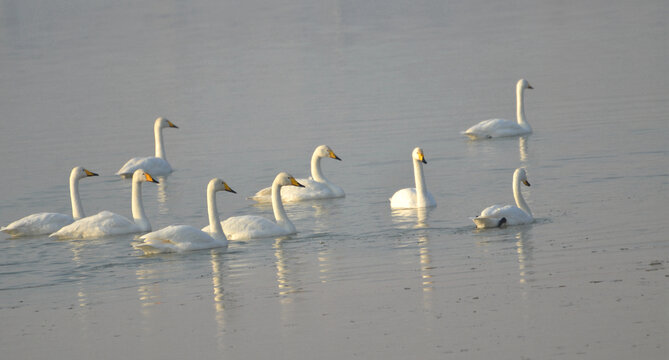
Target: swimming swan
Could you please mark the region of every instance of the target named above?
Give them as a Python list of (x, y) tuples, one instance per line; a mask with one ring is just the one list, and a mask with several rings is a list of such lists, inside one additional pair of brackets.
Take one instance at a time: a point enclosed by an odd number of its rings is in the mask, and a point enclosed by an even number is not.
[(154, 126), (155, 156), (143, 157), (136, 157), (129, 160), (115, 174), (124, 177), (129, 177), (138, 169), (142, 169), (154, 176), (166, 175), (172, 172), (172, 169), (166, 158), (162, 134), (162, 128), (179, 128), (166, 118), (159, 117), (155, 121)]
[(194, 227), (186, 225), (172, 225), (156, 231), (145, 234), (140, 237), (141, 242), (132, 245), (136, 248), (141, 249), (146, 254), (150, 254), (164, 252), (176, 252), (214, 248), (228, 246), (228, 241), (221, 227), (219, 216), (216, 203), (216, 192), (221, 191), (227, 191), (232, 193), (236, 193), (224, 181), (219, 178), (215, 178), (209, 181), (207, 188), (207, 203), (209, 223), (209, 228), (215, 229), (212, 232), (206, 233)]
[[(322, 158), (330, 158), (342, 161), (327, 145), (320, 145), (314, 151), (311, 160), (311, 177), (307, 179), (297, 179), (298, 182), (304, 185), (304, 187), (286, 187), (281, 189), (281, 199), (285, 202), (294, 202), (307, 200), (333, 198), (344, 197), (345, 193), (342, 188), (329, 181), (323, 174), (320, 163)], [(266, 202), (271, 201), (271, 188), (267, 187), (259, 191), (254, 195), (250, 199), (260, 202)]]
[(531, 186), (527, 179), (525, 168), (519, 168), (515, 170), (513, 177), (513, 190), (516, 206), (510, 205), (503, 206), (499, 205), (492, 205), (482, 211), (480, 215), (472, 219), (477, 228), (486, 228), (499, 227), (503, 225), (516, 225), (532, 223), (534, 219), (530, 210), (521, 193), (520, 184), (522, 183), (527, 186)]
[(412, 153), (413, 167), (414, 165), (415, 188), (405, 188), (397, 191), (390, 199), (390, 204), (391, 208), (419, 208), (432, 207), (437, 206), (433, 196), (427, 189), (423, 172), (423, 164), (427, 164), (423, 151), (420, 147), (416, 147)]
[[(221, 222), (222, 227), (225, 234), (229, 240), (236, 240), (273, 237), (289, 235), (297, 232), (295, 226), (288, 218), (282, 203), (280, 195), (281, 187), (291, 185), (301, 187), (303, 186), (292, 176), (285, 172), (281, 172), (275, 177), (271, 188), (272, 206), (276, 222), (270, 220), (265, 217), (250, 215), (231, 217)], [(209, 232), (210, 226), (201, 229), (206, 232)]]
[(50, 234), (69, 224), (85, 216), (80, 200), (78, 188), (80, 179), (92, 176), (97, 176), (99, 175), (81, 167), (74, 167), (71, 171), (69, 181), (72, 212), (72, 216), (58, 213), (48, 213), (48, 212), (32, 214), (24, 217), (11, 223), (5, 227), (0, 228), (0, 230), (14, 237), (43, 235)]
[(517, 122), (504, 119), (492, 119), (483, 121), (467, 129), (463, 134), (468, 136), (472, 139), (480, 139), (502, 137), (527, 134), (532, 132), (530, 125), (525, 118), (524, 107), (524, 89), (534, 89), (526, 79), (520, 79), (517, 83), (516, 87), (517, 107)]
[(150, 182), (159, 183), (150, 174), (141, 169), (137, 169), (133, 174), (132, 181), (132, 213), (134, 221), (129, 220), (123, 216), (107, 211), (103, 211), (95, 215), (80, 219), (50, 235), (50, 237), (55, 237), (61, 239), (83, 239), (151, 231), (151, 227), (143, 207), (141, 193), (141, 182)]

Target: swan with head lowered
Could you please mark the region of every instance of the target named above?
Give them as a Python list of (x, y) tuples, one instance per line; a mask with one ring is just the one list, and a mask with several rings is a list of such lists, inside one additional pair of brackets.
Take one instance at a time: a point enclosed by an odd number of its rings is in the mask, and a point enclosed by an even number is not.
[(69, 181), (72, 212), (72, 216), (64, 214), (46, 212), (29, 215), (15, 221), (4, 227), (0, 228), (0, 230), (14, 237), (27, 236), (33, 236), (50, 234), (71, 223), (85, 216), (80, 200), (79, 192), (78, 188), (80, 179), (92, 176), (98, 176), (98, 174), (92, 172), (82, 167), (76, 167), (71, 170)]
[(103, 211), (95, 215), (80, 219), (64, 227), (49, 236), (61, 239), (86, 239), (117, 235), (145, 232), (151, 231), (151, 226), (143, 208), (141, 189), (141, 182), (150, 182), (159, 183), (150, 174), (141, 169), (137, 169), (133, 174), (132, 181), (132, 198), (131, 200), (133, 220), (132, 221), (120, 215), (107, 211)]
[(485, 139), (521, 135), (532, 133), (532, 128), (525, 118), (524, 107), (524, 89), (534, 89), (526, 79), (520, 79), (517, 83), (516, 87), (517, 107), (517, 122), (498, 118), (483, 121), (471, 127), (462, 133), (473, 139)]
[(436, 206), (436, 202), (433, 196), (427, 189), (423, 171), (423, 164), (427, 164), (423, 151), (420, 147), (416, 147), (412, 152), (412, 159), (414, 170), (415, 188), (405, 188), (397, 191), (390, 199), (390, 206), (395, 209), (408, 208), (423, 208)]
[(492, 205), (483, 210), (480, 215), (472, 219), (477, 228), (489, 228), (500, 227), (506, 225), (519, 225), (532, 223), (534, 219), (528, 205), (525, 201), (521, 192), (520, 183), (530, 187), (530, 183), (528, 182), (526, 172), (524, 168), (519, 168), (514, 171), (512, 187), (516, 205), (517, 206), (509, 205), (504, 206), (500, 205)]
[[(275, 218), (275, 222), (261, 216), (249, 215), (231, 217), (221, 222), (222, 229), (229, 240), (240, 240), (260, 238), (266, 238), (290, 235), (297, 232), (295, 227), (288, 217), (286, 213), (282, 202), (280, 193), (282, 186), (293, 186), (304, 187), (294, 177), (287, 173), (281, 172), (275, 178), (272, 184), (271, 191), (272, 206)], [(211, 232), (211, 226), (201, 229), (206, 232)]]
[(162, 131), (163, 128), (179, 128), (166, 118), (159, 117), (155, 120), (154, 125), (155, 156), (143, 157), (136, 157), (129, 160), (117, 171), (116, 175), (119, 175), (123, 177), (131, 177), (136, 169), (141, 169), (155, 176), (160, 176), (170, 174), (172, 169), (166, 158), (163, 140)]
[[(307, 179), (296, 179), (305, 187), (286, 187), (281, 189), (281, 199), (285, 202), (294, 202), (308, 200), (334, 198), (344, 197), (345, 193), (343, 189), (337, 185), (329, 181), (323, 174), (320, 163), (322, 158), (329, 158), (341, 161), (341, 159), (335, 154), (331, 148), (326, 145), (320, 145), (314, 151), (311, 160), (311, 177)], [(267, 187), (259, 191), (254, 195), (250, 199), (260, 202), (267, 202), (271, 201), (271, 187)]]
[(177, 252), (206, 249), (227, 246), (228, 242), (220, 223), (216, 202), (216, 192), (221, 191), (227, 191), (232, 193), (236, 193), (221, 178), (215, 178), (210, 180), (207, 186), (207, 202), (209, 225), (209, 229), (214, 229), (208, 233), (194, 227), (186, 225), (172, 225), (156, 231), (145, 234), (139, 238), (141, 242), (133, 244), (133, 247), (140, 249), (146, 254), (160, 253), (165, 252)]

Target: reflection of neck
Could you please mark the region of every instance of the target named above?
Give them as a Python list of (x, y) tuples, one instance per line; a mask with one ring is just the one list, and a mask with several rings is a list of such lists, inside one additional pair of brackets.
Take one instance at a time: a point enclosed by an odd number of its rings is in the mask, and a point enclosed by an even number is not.
[(74, 170), (73, 171), (70, 177), (70, 191), (71, 203), (73, 218), (77, 220), (85, 217), (84, 213), (83, 208), (80, 202), (78, 187), (79, 180)]
[(222, 235), (223, 239), (225, 236), (223, 232), (221, 224), (220, 224), (216, 201), (216, 191), (213, 183), (210, 183), (207, 188), (207, 206), (208, 210), (209, 224), (210, 234), (215, 235), (220, 238)]
[(514, 197), (517, 207), (525, 211), (528, 215), (533, 216), (528, 205), (525, 201), (521, 191), (521, 181), (518, 174), (514, 174), (513, 181), (513, 191)]
[(518, 83), (516, 91), (517, 101), (517, 122), (520, 126), (529, 131), (531, 130), (529, 123), (525, 120), (524, 105), (524, 89), (522, 83)]
[(415, 183), (417, 198), (417, 206), (421, 207), (426, 205), (427, 190), (423, 173), (423, 168), (421, 160), (413, 159), (414, 171)]
[(291, 221), (288, 218), (283, 205), (280, 194), (281, 186), (279, 183), (278, 178), (273, 181), (271, 190), (271, 194), (272, 206), (276, 222), (279, 225), (287, 230), (294, 232), (295, 228)]
[(142, 199), (141, 180), (138, 176), (133, 176), (132, 189), (132, 214), (135, 224), (139, 226), (143, 231), (151, 231), (151, 226), (146, 215), (144, 211)]
[(162, 129), (160, 125), (160, 121), (156, 121), (154, 128), (155, 153), (155, 157), (160, 158), (161, 158), (166, 161), (166, 155), (164, 149), (163, 139), (162, 134)]
[(328, 183), (328, 181), (323, 174), (321, 168), (320, 164), (321, 158), (316, 152), (312, 155), (311, 164), (311, 173), (313, 180), (314, 180), (321, 183)]

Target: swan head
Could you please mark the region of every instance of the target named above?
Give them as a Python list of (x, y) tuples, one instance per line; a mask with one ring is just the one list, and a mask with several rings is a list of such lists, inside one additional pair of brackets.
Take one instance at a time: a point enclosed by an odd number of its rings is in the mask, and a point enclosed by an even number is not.
[(304, 185), (300, 184), (293, 176), (285, 172), (280, 172), (276, 177), (274, 181), (274, 183), (276, 183), (281, 186), (291, 186), (304, 187)]
[(321, 145), (316, 148), (315, 152), (317, 156), (323, 158), (323, 157), (327, 157), (341, 161), (341, 160), (333, 151), (329, 146), (325, 145)]
[(221, 179), (219, 178), (215, 178), (211, 180), (210, 181), (208, 185), (208, 189), (212, 189), (215, 191), (227, 191), (232, 193), (236, 193), (236, 191), (235, 191), (229, 187), (227, 183)]
[(147, 182), (160, 183), (152, 177), (148, 172), (146, 172), (142, 169), (137, 169), (133, 174), (133, 182)]
[(412, 158), (417, 161), (427, 164), (422, 148), (418, 147), (417, 147), (413, 150), (412, 154)]
[(530, 186), (530, 184), (527, 178), (526, 170), (523, 168), (517, 168), (514, 174), (514, 178), (518, 180), (517, 181), (522, 183), (527, 186)]
[(82, 167), (78, 166), (74, 168), (73, 168), (71, 173), (71, 177), (75, 177), (77, 179), (81, 179), (87, 177), (94, 176), (98, 176), (98, 174), (90, 171)]
[(156, 126), (159, 128), (177, 128), (179, 127), (167, 119), (162, 117), (158, 117), (155, 122), (155, 126)]
[(533, 89), (533, 88), (526, 79), (522, 78), (518, 81), (517, 85), (517, 89)]

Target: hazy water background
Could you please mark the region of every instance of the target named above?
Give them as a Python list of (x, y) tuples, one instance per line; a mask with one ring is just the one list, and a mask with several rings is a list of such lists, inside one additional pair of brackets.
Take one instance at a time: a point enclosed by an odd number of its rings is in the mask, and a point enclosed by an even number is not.
[[(270, 208), (253, 205), (244, 198), (266, 185), (283, 169), (298, 177), (307, 176), (310, 154), (318, 144), (329, 144), (344, 161), (322, 161), (327, 176), (346, 190), (347, 198), (287, 206), (288, 213), (301, 233), (288, 239), (235, 243), (225, 249), (144, 258), (129, 245), (133, 237), (80, 241), (55, 241), (44, 237), (0, 240), (0, 346), (8, 358), (157, 358), (161, 357), (298, 358), (667, 358), (669, 335), (668, 290), (669, 119), (669, 4), (664, 1), (575, 1), (543, 3), (528, 1), (392, 1), (380, 2), (287, 0), (274, 2), (162, 1), (0, 1), (0, 224), (40, 211), (70, 212), (67, 179), (72, 166), (82, 165), (103, 175), (81, 181), (80, 191), (87, 215), (107, 209), (129, 216), (130, 183), (112, 175), (129, 157), (153, 154), (152, 122), (158, 116), (166, 116), (181, 128), (165, 130), (167, 156), (176, 171), (158, 185), (144, 184), (144, 204), (154, 229), (175, 223), (206, 225), (204, 186), (211, 177), (223, 177), (240, 195), (220, 194), (222, 216), (256, 213), (272, 216)], [(526, 166), (532, 187), (524, 193), (538, 221), (532, 225), (476, 233), (469, 218), (491, 203), (512, 202), (511, 174), (517, 166)], [(471, 143), (458, 133), (482, 119), (515, 115), (514, 84), (522, 76), (536, 88), (526, 92), (526, 114), (535, 131), (530, 137)], [(395, 190), (412, 185), (410, 153), (415, 145), (425, 148), (427, 183), (439, 206), (426, 212), (390, 213), (388, 199)]]

